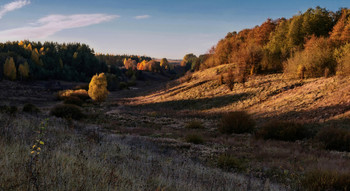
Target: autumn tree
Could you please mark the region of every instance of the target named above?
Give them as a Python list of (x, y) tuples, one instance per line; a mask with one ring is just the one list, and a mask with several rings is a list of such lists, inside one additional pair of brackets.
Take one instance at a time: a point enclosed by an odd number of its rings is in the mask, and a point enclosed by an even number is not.
[(137, 69), (137, 62), (134, 60), (130, 58), (128, 59), (125, 58), (124, 61), (124, 65), (126, 69), (130, 69), (135, 70)]
[(269, 40), (270, 35), (275, 29), (276, 25), (277, 24), (270, 19), (267, 19), (261, 26), (257, 28), (256, 33), (256, 35), (255, 40), (257, 44), (262, 46), (263, 45), (267, 44)]
[(22, 80), (28, 78), (29, 76), (29, 66), (28, 62), (23, 63), (25, 64), (20, 64), (18, 68), (18, 70)]
[(97, 74), (93, 76), (89, 84), (89, 86), (88, 95), (95, 101), (101, 102), (105, 100), (107, 97), (109, 93), (107, 89), (107, 79), (105, 74), (103, 73), (102, 73), (98, 75)]
[(36, 48), (35, 50), (31, 51), (32, 53), (31, 54), (31, 58), (35, 64), (39, 66), (43, 66), (43, 63), (41, 59), (40, 61), (40, 56)]
[(183, 59), (181, 63), (182, 68), (183, 67), (185, 67), (186, 70), (189, 70), (191, 68), (192, 64), (195, 60), (196, 58), (197, 60), (197, 56), (192, 53), (188, 54), (186, 54)]
[(11, 56), (10, 58), (7, 58), (4, 65), (4, 74), (7, 78), (11, 80), (15, 80), (16, 78), (16, 74), (17, 72), (14, 60)]
[(169, 63), (167, 59), (166, 58), (162, 58), (164, 59), (161, 59), (160, 63), (160, 67), (164, 69), (164, 70), (168, 70), (169, 68)]

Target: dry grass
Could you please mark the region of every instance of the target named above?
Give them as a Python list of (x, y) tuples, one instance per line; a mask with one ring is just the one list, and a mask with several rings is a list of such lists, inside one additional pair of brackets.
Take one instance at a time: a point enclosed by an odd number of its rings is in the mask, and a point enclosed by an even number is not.
[(262, 118), (271, 118), (287, 120), (299, 120), (307, 122), (317, 122), (329, 120), (350, 110), (350, 87), (349, 83), (350, 77), (339, 77), (335, 76), (328, 78), (315, 78), (303, 80), (288, 78), (282, 74), (278, 74), (259, 76), (250, 76), (245, 84), (244, 88), (242, 84), (236, 84), (231, 91), (217, 81), (218, 77), (217, 73), (221, 74), (226, 71), (233, 65), (224, 65), (204, 70), (192, 74), (192, 80), (187, 83), (181, 83), (166, 89), (147, 95), (136, 97), (130, 104), (158, 110), (160, 107), (179, 110), (197, 110), (197, 113), (204, 114), (216, 114), (238, 110), (246, 110), (250, 113), (254, 113), (255, 117)]
[[(0, 126), (2, 130), (0, 134), (0, 150), (2, 154), (0, 158), (0, 188), (4, 190), (122, 190), (154, 190), (158, 189), (173, 190), (246, 190), (249, 180), (243, 176), (207, 167), (187, 159), (175, 152), (170, 152), (166, 155), (162, 154), (163, 149), (146, 139), (130, 136), (119, 136), (104, 134), (94, 127), (89, 127), (83, 124), (74, 124), (74, 128), (68, 126), (64, 120), (50, 118), (42, 138), (44, 142), (40, 153), (34, 161), (30, 153), (32, 145), (37, 138), (40, 124), (43, 119), (34, 117), (9, 118), (7, 114), (0, 114)], [(99, 142), (93, 141), (87, 136), (92, 130), (102, 136)], [(253, 178), (248, 185), (253, 189), (261, 187), (262, 182)], [(279, 189), (275, 185), (271, 185), (274, 190)]]

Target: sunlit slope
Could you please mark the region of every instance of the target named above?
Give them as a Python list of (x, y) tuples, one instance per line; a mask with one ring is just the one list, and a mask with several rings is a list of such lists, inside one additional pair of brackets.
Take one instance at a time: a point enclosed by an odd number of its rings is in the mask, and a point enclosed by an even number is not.
[(294, 79), (290, 79), (282, 74), (278, 74), (255, 76), (249, 77), (248, 81), (245, 85), (236, 83), (231, 92), (225, 83), (220, 82), (221, 74), (225, 77), (227, 69), (232, 66), (228, 64), (208, 69), (194, 73), (191, 78), (185, 77), (170, 85), (165, 89), (148, 96), (139, 97), (138, 104), (142, 103), (146, 106), (154, 106), (165, 107), (176, 110), (193, 110), (202, 113), (218, 113), (235, 110), (245, 110), (257, 117), (262, 118), (274, 118), (293, 119), (311, 121), (321, 121), (340, 118), (350, 116), (350, 77), (344, 77), (317, 78), (304, 80)]

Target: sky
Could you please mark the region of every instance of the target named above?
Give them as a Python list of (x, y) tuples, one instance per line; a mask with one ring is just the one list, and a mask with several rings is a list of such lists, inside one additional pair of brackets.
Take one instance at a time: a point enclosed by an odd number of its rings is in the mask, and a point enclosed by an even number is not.
[(186, 53), (193, 53), (197, 55), (205, 53), (229, 32), (238, 31), (247, 28), (251, 28), (262, 23), (268, 18), (276, 19), (282, 17), (289, 18), (301, 11), (320, 6), (336, 12), (340, 7), (350, 7), (350, 0), (243, 0), (132, 0), (0, 0), (0, 42), (20, 40), (66, 42), (75, 42), (86, 43), (98, 53), (147, 55), (156, 58), (181, 59)]

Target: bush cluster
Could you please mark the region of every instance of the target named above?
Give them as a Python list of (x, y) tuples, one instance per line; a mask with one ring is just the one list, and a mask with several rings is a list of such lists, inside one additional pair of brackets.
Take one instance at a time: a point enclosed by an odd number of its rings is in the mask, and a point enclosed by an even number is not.
[(204, 129), (204, 127), (201, 121), (195, 120), (193, 120), (186, 124), (185, 128), (190, 129)]
[(350, 130), (345, 129), (341, 128), (335, 128), (327, 127), (329, 128), (324, 128), (320, 130), (316, 136), (316, 140), (317, 140), (323, 144), (324, 148), (329, 150), (346, 151), (350, 152)]
[(225, 153), (219, 156), (217, 162), (218, 167), (223, 169), (226, 170), (233, 170), (242, 171), (246, 168), (245, 161), (239, 159), (234, 156), (235, 155)]
[(231, 112), (223, 115), (218, 130), (222, 133), (227, 134), (231, 134), (233, 133), (238, 134), (247, 133), (251, 133), (254, 131), (255, 123), (254, 121), (248, 113), (244, 111), (234, 111), (236, 112)]
[(312, 170), (314, 171), (307, 172), (305, 177), (302, 182), (303, 187), (307, 190), (337, 190), (341, 191), (341, 190), (345, 191), (350, 189), (350, 173), (341, 173), (333, 171), (317, 170)]
[(282, 121), (274, 120), (269, 122), (262, 126), (260, 130), (256, 133), (257, 138), (270, 139), (288, 141), (292, 141), (301, 140), (306, 138), (309, 137), (309, 132), (307, 128), (303, 125), (300, 123), (293, 122), (289, 121)]
[(17, 113), (18, 110), (16, 106), (11, 106), (3, 105), (1, 106), (0, 107), (0, 112), (7, 113), (12, 115)]
[(75, 96), (70, 96), (64, 99), (64, 104), (70, 104), (74, 105), (81, 106), (84, 104), (84, 100), (83, 102), (79, 97)]
[(84, 115), (79, 107), (75, 105), (65, 104), (61, 105), (58, 105), (52, 108), (49, 114), (57, 117), (69, 119), (73, 119), (77, 120), (81, 119), (86, 116)]
[(32, 113), (39, 113), (40, 111), (41, 110), (34, 105), (30, 103), (28, 103), (24, 105), (23, 108), (23, 112)]
[(197, 134), (190, 134), (185, 137), (186, 142), (192, 143), (195, 144), (203, 144), (204, 142), (204, 140), (202, 136)]

